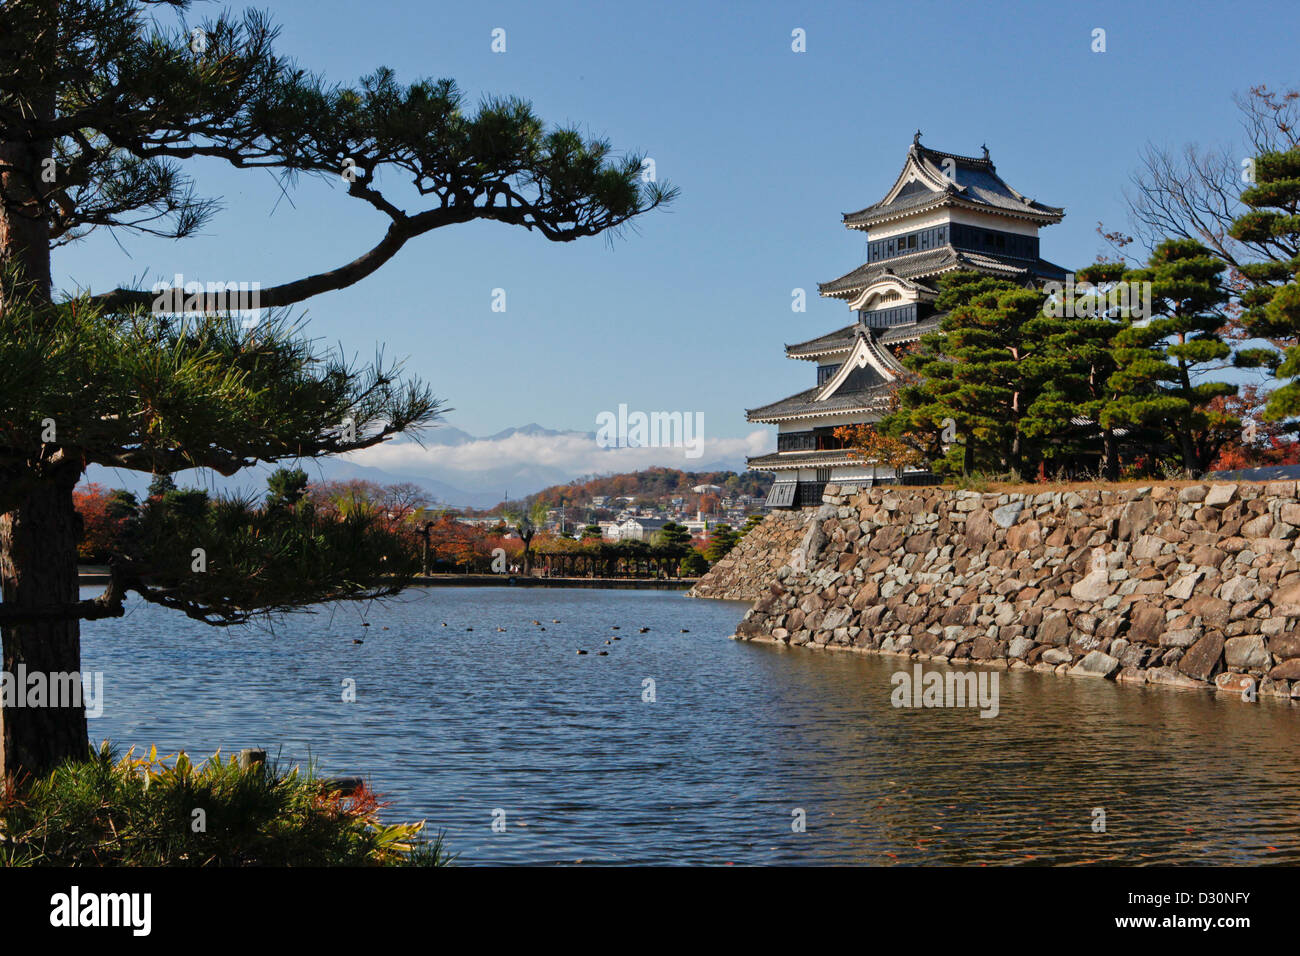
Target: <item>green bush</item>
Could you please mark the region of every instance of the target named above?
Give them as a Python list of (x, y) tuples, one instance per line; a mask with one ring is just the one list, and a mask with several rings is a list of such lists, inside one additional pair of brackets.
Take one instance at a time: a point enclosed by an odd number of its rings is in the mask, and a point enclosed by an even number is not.
[(97, 752), (91, 748), (87, 760), (68, 762), (44, 778), (22, 787), (9, 782), (0, 794), (0, 864), (15, 866), (354, 866), (443, 865), (452, 862), (443, 847), (441, 834), (431, 842), (421, 840), (424, 823), (383, 825), (377, 817), (385, 805), (366, 787), (348, 796), (328, 791), (310, 769), (281, 771), (275, 764), (256, 763), (245, 769), (234, 756), (224, 761), (219, 752), (196, 768), (184, 753), (160, 761), (154, 749), (147, 758), (136, 758), (132, 750), (122, 756), (106, 741)]
[(709, 566), (706, 558), (697, 550), (691, 550), (682, 561), (681, 566), (681, 573), (686, 576), (690, 577), (703, 575), (707, 571)]

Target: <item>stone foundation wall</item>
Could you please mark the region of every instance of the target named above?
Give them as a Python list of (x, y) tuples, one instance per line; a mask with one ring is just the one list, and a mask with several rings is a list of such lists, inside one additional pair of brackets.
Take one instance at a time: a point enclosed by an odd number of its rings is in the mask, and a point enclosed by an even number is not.
[(772, 511), (762, 523), (746, 534), (736, 546), (704, 575), (687, 594), (693, 597), (753, 601), (759, 598), (775, 578), (778, 570), (790, 561), (792, 552), (802, 539), (806, 526), (818, 509), (810, 509), (794, 511)]
[(978, 662), (1013, 669), (1224, 691), (1244, 700), (1300, 697), (1300, 504), (1295, 481), (1263, 483), (1203, 484), (1016, 494), (990, 494), (938, 488), (829, 488), (789, 563), (781, 568), (738, 627), (735, 637), (954, 662)]

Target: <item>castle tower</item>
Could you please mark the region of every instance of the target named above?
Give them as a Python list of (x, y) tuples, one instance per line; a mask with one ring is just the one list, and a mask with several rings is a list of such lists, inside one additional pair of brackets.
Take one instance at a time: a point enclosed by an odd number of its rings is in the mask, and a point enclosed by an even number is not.
[(854, 457), (833, 434), (835, 427), (877, 422), (886, 410), (895, 379), (903, 370), (896, 352), (938, 328), (943, 315), (935, 309), (939, 277), (950, 271), (972, 270), (1028, 285), (1065, 280), (1066, 270), (1040, 258), (1038, 229), (1061, 221), (1065, 211), (1023, 196), (999, 177), (986, 147), (979, 158), (941, 152), (922, 146), (918, 130), (896, 182), (879, 202), (841, 217), (846, 228), (867, 233), (867, 262), (843, 276), (818, 285), (820, 296), (842, 300), (856, 315), (851, 325), (785, 348), (787, 357), (817, 363), (816, 386), (746, 413), (747, 421), (778, 425), (778, 452), (748, 459), (748, 467), (777, 475), (767, 501), (768, 507), (793, 508), (819, 504), (826, 483), (868, 484), (897, 481), (893, 469)]

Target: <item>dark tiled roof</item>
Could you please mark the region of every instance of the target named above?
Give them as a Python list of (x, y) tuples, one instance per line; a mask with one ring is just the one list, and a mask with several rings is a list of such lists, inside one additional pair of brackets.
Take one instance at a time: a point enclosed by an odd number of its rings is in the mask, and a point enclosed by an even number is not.
[(890, 389), (888, 384), (883, 383), (865, 389), (848, 391), (840, 390), (823, 401), (815, 401), (825, 386), (819, 386), (800, 392), (774, 403), (754, 409), (747, 410), (746, 415), (749, 421), (759, 421), (860, 410), (869, 411), (879, 410), (886, 405)]
[[(862, 227), (884, 218), (937, 203), (963, 205), (1010, 213), (1040, 220), (1058, 221), (1064, 214), (1063, 208), (1049, 206), (1022, 195), (998, 176), (991, 160), (941, 152), (915, 143), (909, 150), (908, 159), (899, 180), (913, 163), (938, 184), (942, 184), (942, 191), (921, 188), (898, 195), (892, 203), (879, 202), (855, 212), (844, 214), (843, 220), (849, 227)], [(951, 179), (945, 174), (944, 160), (950, 160)]]
[(893, 274), (906, 279), (932, 275), (955, 267), (957, 263), (956, 252), (950, 245), (936, 249), (910, 253), (879, 262), (864, 264), (845, 275), (825, 283), (819, 283), (819, 292), (823, 295), (832, 295), (859, 291), (886, 274)]
[(1054, 263), (1040, 258), (1035, 261), (1032, 268), (1035, 275), (1039, 278), (1049, 280), (1064, 281), (1069, 274), (1069, 270)]
[(806, 354), (812, 354), (851, 347), (855, 339), (856, 322), (846, 327), (798, 344), (784, 346), (788, 355), (795, 356)]
[(1030, 260), (955, 249), (949, 244), (936, 249), (922, 251), (862, 265), (845, 275), (825, 283), (819, 283), (819, 293), (824, 296), (846, 298), (865, 288), (885, 274), (891, 273), (907, 279), (922, 278), (959, 269), (971, 269), (1015, 281), (1033, 278), (1063, 280), (1068, 273), (1061, 267), (1042, 259)]
[(940, 313), (922, 319), (915, 323), (907, 325), (893, 327), (883, 331), (876, 340), (881, 344), (886, 345), (904, 343), (918, 340), (922, 336), (931, 332), (938, 331), (940, 322), (948, 313)]
[(761, 469), (778, 465), (786, 467), (805, 467), (863, 461), (862, 457), (846, 449), (817, 450), (794, 452), (781, 452), (747, 458), (747, 463), (750, 468)]

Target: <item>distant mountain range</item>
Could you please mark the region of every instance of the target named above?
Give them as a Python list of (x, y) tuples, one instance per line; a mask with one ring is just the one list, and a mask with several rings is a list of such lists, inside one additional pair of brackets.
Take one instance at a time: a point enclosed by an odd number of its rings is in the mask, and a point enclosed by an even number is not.
[[(744, 455), (760, 450), (741, 440), (729, 440), (707, 451), (721, 454), (720, 460), (705, 462), (685, 459), (680, 449), (598, 449), (594, 432), (550, 429), (531, 423), (480, 438), (453, 426), (443, 425), (422, 432), (419, 442), (402, 437), (361, 452), (299, 462), (312, 481), (361, 479), (383, 484), (410, 482), (421, 486), (435, 501), (449, 506), (490, 507), (506, 498), (521, 498), (548, 487), (597, 474), (612, 474), (657, 465), (700, 471), (744, 471)], [(175, 474), (177, 485), (206, 488), (214, 493), (264, 495), (267, 475), (279, 465), (259, 465), (228, 478), (200, 469)], [(90, 466), (85, 481), (143, 494), (151, 480), (149, 474)]]

